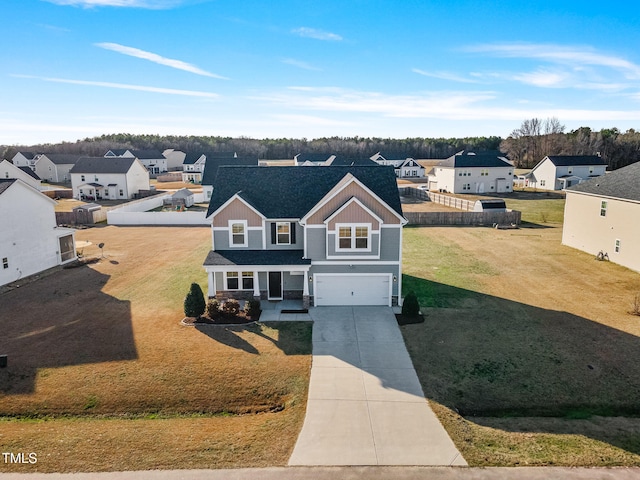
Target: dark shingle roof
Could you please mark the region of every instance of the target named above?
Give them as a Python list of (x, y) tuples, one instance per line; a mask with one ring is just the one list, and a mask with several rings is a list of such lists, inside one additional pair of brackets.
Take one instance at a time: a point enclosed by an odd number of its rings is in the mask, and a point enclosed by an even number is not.
[(29, 175), (35, 179), (39, 181), (42, 179), (29, 167), (24, 166), (20, 167), (17, 167), (25, 173)]
[(570, 187), (567, 190), (623, 199), (636, 201), (640, 201), (640, 161), (630, 165)]
[(220, 251), (210, 251), (203, 265), (310, 265), (311, 259), (303, 259), (304, 254), (304, 250), (224, 250)]
[(132, 154), (136, 156), (136, 158), (141, 159), (161, 159), (165, 158), (161, 152), (157, 150), (130, 150)]
[(132, 165), (136, 160), (135, 158), (127, 157), (81, 157), (70, 171), (70, 173), (124, 173), (128, 172)]
[(205, 153), (201, 152), (197, 153), (191, 152), (187, 152), (184, 159), (182, 164), (193, 164)]
[(587, 156), (548, 156), (549, 160), (556, 166), (600, 165), (606, 165), (607, 163), (600, 157), (596, 155), (589, 155)]
[(308, 161), (311, 162), (324, 162), (333, 156), (333, 154), (321, 153), (315, 153), (301, 152), (296, 157), (298, 163), (303, 163)]
[(377, 195), (392, 209), (402, 216), (402, 211), (395, 174), (392, 166), (375, 166), (346, 167), (336, 166), (313, 168), (291, 167), (234, 167), (224, 166), (219, 168), (208, 210), (207, 217), (211, 214), (235, 194), (238, 193), (267, 218), (302, 218), (346, 175), (350, 173)]
[(81, 156), (74, 154), (44, 154), (51, 162), (57, 165), (75, 164)]
[(379, 164), (369, 158), (354, 158), (338, 156), (330, 162), (330, 166), (379, 166)]
[(464, 155), (457, 155), (453, 157), (453, 166), (457, 168), (462, 168), (483, 167), (487, 168), (492, 167), (510, 167), (512, 165), (497, 155), (489, 154), (466, 154)]
[(0, 195), (10, 187), (16, 180), (17, 179), (0, 179)]
[(258, 157), (237, 157), (211, 158), (207, 155), (207, 160), (203, 171), (201, 184), (206, 185), (213, 185), (217, 175), (218, 168), (221, 166), (258, 166)]

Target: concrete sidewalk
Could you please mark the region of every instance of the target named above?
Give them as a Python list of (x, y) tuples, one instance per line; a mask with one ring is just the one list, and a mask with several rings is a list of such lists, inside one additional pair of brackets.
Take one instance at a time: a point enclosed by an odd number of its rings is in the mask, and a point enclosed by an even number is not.
[(307, 411), (303, 427), (288, 465), (449, 465), (464, 466), (466, 463), (426, 401), (392, 310), (385, 307), (322, 307), (309, 310), (313, 321), (313, 357)]
[(547, 480), (551, 479), (574, 480), (640, 480), (640, 468), (583, 468), (549, 467), (487, 468), (404, 467), (273, 467), (261, 469), (193, 470), (172, 470), (62, 474), (26, 473), (22, 474), (0, 473), (0, 480), (151, 480), (337, 480), (422, 480), (426, 479), (441, 480)]

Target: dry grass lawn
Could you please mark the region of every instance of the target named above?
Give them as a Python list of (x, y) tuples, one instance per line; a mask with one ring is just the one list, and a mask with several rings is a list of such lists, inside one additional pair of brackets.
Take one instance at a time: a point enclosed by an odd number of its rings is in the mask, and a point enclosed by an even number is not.
[(40, 457), (37, 466), (11, 466), (16, 471), (58, 471), (154, 468), (195, 468), (286, 464), (304, 418), (310, 363), (310, 324), (296, 323), (229, 327), (203, 326), (198, 328), (181, 326), (183, 300), (192, 281), (200, 283), (206, 293), (205, 275), (201, 265), (211, 245), (209, 228), (147, 228), (110, 226), (78, 231), (75, 238), (93, 243), (84, 249), (84, 257), (101, 256), (97, 244), (103, 242), (105, 258), (89, 266), (66, 269), (2, 295), (3, 334), (0, 349), (9, 355), (9, 368), (0, 370), (0, 415), (4, 416), (0, 430), (1, 451), (34, 451)]
[(426, 323), (401, 327), (427, 397), (470, 465), (640, 465), (640, 320), (628, 312), (634, 297), (640, 290), (640, 275), (611, 263), (595, 261), (592, 256), (561, 245), (561, 226), (510, 230), (483, 228), (409, 228), (405, 230), (404, 293), (415, 289), (426, 314)]

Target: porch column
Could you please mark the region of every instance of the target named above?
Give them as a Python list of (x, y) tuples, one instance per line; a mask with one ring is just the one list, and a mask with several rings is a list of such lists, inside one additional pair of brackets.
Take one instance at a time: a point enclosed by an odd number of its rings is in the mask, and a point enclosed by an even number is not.
[(211, 297), (215, 297), (216, 292), (215, 279), (215, 272), (210, 271), (209, 273), (208, 271), (208, 297), (213, 298)]
[(253, 293), (254, 299), (260, 299), (260, 295), (259, 276), (259, 272), (255, 271), (253, 273), (253, 279), (254, 289)]
[(309, 296), (309, 283), (308, 278), (309, 272), (307, 271), (304, 272), (303, 287), (303, 296)]

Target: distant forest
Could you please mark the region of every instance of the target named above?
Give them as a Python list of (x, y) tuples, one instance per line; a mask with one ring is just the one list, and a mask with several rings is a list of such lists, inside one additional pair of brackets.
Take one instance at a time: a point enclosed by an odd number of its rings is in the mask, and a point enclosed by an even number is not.
[(235, 152), (240, 156), (253, 156), (267, 160), (292, 159), (297, 153), (311, 153), (334, 154), (349, 158), (367, 158), (378, 152), (389, 155), (422, 159), (444, 159), (462, 150), (481, 151), (500, 151), (515, 163), (517, 168), (531, 168), (547, 155), (591, 155), (600, 154), (608, 164), (610, 171), (640, 161), (640, 132), (631, 129), (623, 133), (616, 128), (604, 129), (598, 132), (584, 126), (565, 134), (564, 127), (555, 118), (544, 120), (536, 119), (526, 120), (505, 139), (498, 137), (434, 138), (407, 138), (403, 139), (351, 137), (332, 137), (309, 140), (288, 138), (266, 139), (237, 138), (214, 136), (172, 136), (121, 134), (112, 134), (57, 144), (0, 147), (1, 157), (11, 159), (19, 150), (43, 153), (62, 153), (101, 156), (109, 149), (119, 148), (164, 150), (170, 148), (187, 152)]

